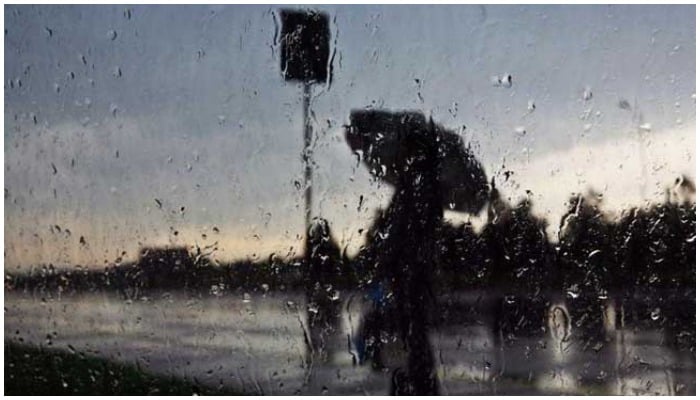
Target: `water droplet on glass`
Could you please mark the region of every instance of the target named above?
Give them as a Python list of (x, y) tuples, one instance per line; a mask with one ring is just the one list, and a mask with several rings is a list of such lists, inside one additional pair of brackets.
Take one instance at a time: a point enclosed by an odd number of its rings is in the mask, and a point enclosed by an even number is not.
[(588, 257), (589, 259), (602, 252), (601, 251), (600, 249), (599, 249), (598, 249), (591, 251), (588, 255)]
[(580, 294), (580, 290), (578, 287), (578, 285), (574, 284), (576, 285), (573, 285), (567, 289), (567, 296), (571, 298), (572, 299), (576, 299), (578, 298)]
[(498, 82), (499, 86), (507, 88), (511, 88), (513, 81), (513, 79), (511, 75), (507, 73), (506, 72), (503, 76), (498, 79)]
[(623, 99), (620, 99), (618, 103), (618, 107), (621, 109), (626, 110), (631, 110), (631, 108), (630, 104), (627, 100)]
[(656, 307), (651, 313), (650, 316), (653, 321), (658, 321), (661, 316), (661, 312), (660, 308)]
[(590, 88), (587, 87), (584, 91), (582, 96), (584, 101), (588, 101), (592, 99), (593, 98), (593, 94)]
[(536, 108), (536, 106), (533, 100), (529, 100), (527, 106), (528, 113), (529, 112), (533, 112)]

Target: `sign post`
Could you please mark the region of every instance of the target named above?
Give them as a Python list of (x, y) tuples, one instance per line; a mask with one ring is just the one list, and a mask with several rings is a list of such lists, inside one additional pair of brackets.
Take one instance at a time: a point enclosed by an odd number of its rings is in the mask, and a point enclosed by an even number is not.
[(304, 236), (308, 238), (311, 221), (312, 193), (312, 129), (309, 118), (310, 108), (311, 88), (314, 83), (324, 82), (328, 79), (329, 40), (330, 36), (328, 18), (327, 14), (314, 11), (281, 10), (280, 14), (282, 22), (281, 43), (281, 67), (285, 80), (301, 82), (303, 86), (303, 93), (304, 149), (302, 158), (305, 166), (304, 172), (305, 226), (306, 232)]

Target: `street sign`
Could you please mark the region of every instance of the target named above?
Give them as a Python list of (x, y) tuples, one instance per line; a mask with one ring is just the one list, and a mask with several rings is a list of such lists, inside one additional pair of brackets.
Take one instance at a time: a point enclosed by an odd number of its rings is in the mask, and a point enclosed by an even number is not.
[(327, 14), (315, 11), (280, 10), (282, 23), (281, 42), (281, 68), (284, 74), (285, 80), (300, 81), (306, 83), (325, 82), (328, 76), (329, 42), (330, 35), (329, 26), (329, 20)]

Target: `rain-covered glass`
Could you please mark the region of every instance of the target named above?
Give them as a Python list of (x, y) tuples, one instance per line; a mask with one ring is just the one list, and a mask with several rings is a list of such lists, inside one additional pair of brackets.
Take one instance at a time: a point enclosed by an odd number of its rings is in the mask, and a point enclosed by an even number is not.
[(4, 394), (263, 394), (268, 395), (507, 394), (695, 394), (696, 50), (695, 6), (532, 6), (510, 5), (273, 7), (261, 5), (174, 6), (122, 5), (5, 5), (4, 10), (4, 311)]

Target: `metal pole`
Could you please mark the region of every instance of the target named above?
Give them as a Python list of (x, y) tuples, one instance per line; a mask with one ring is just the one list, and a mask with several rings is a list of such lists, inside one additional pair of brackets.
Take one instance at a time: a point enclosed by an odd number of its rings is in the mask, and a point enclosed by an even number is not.
[(303, 161), (305, 166), (304, 183), (304, 188), (305, 206), (304, 210), (305, 218), (305, 234), (307, 247), (305, 252), (308, 252), (308, 238), (311, 225), (311, 213), (312, 191), (312, 152), (311, 148), (312, 134), (312, 130), (309, 117), (310, 100), (311, 92), (311, 83), (307, 82), (304, 82), (303, 87), (303, 110), (304, 132), (304, 144)]

